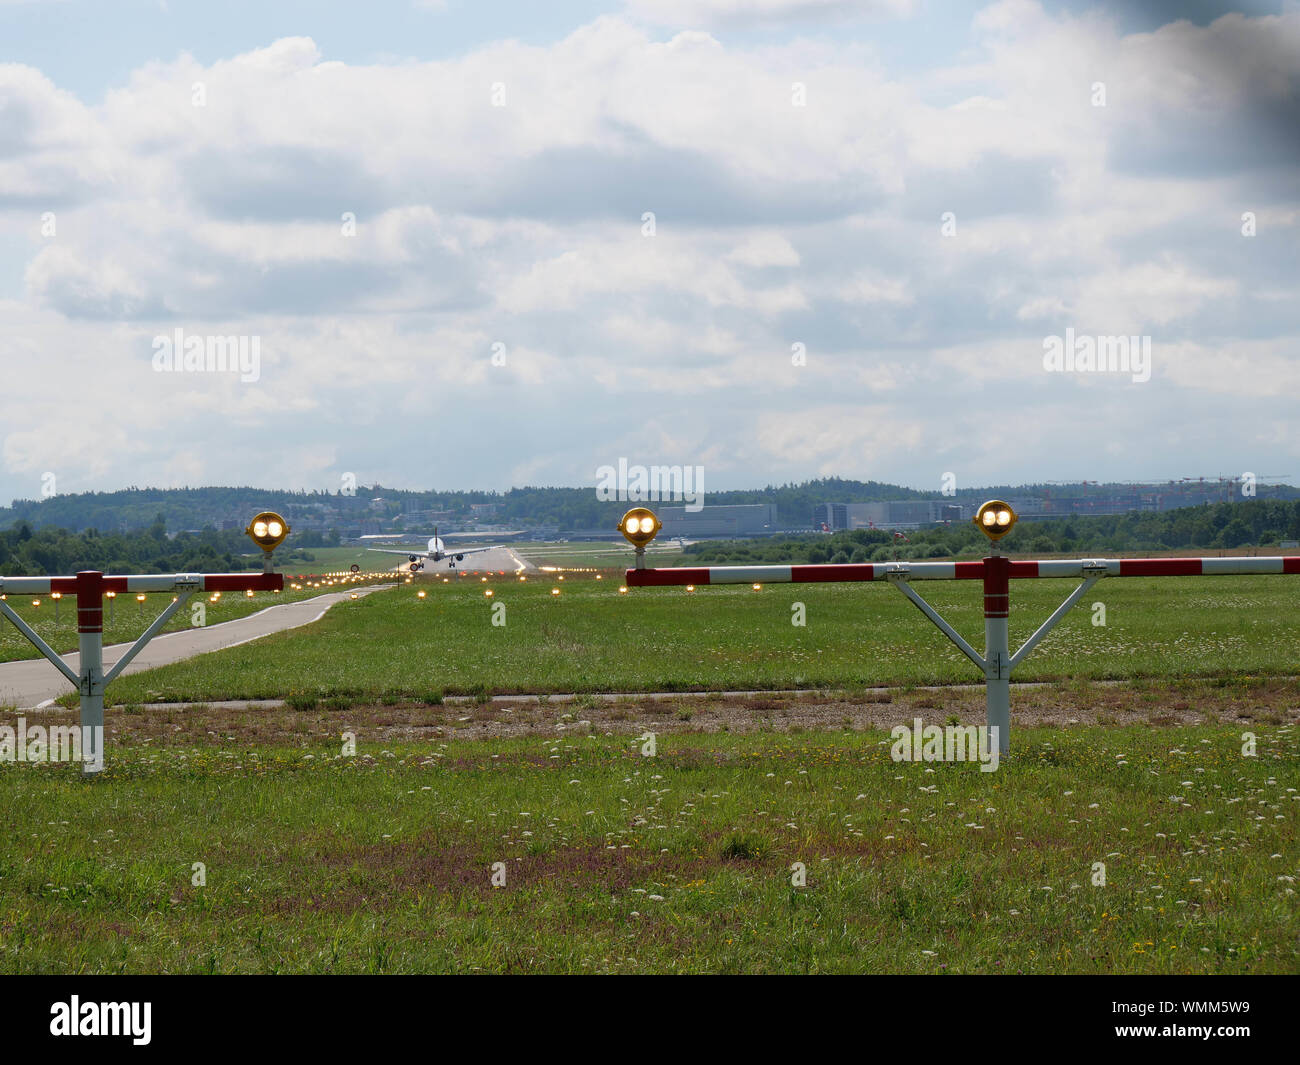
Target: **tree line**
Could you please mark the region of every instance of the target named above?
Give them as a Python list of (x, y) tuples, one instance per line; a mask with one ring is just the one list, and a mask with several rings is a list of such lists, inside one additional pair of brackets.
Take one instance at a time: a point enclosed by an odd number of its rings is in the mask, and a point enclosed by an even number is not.
[[(495, 521), (525, 526), (553, 526), (563, 531), (613, 528), (629, 503), (599, 501), (593, 486), (585, 487), (524, 486), (503, 492), (463, 490), (412, 491), (376, 485), (358, 486), (352, 495), (339, 491), (279, 491), (247, 487), (133, 488), (116, 491), (57, 495), (43, 499), (15, 499), (9, 508), (0, 508), (0, 529), (25, 521), (34, 528), (55, 525), (76, 531), (92, 528), (122, 532), (148, 528), (160, 513), (171, 529), (198, 529), (232, 520), (242, 521), (265, 508), (279, 511), (293, 524), (334, 525), (364, 518), (394, 518), (411, 510), (442, 511), (468, 516), (471, 504), (496, 503)], [(824, 478), (753, 489), (718, 491), (708, 487), (705, 505), (776, 504), (779, 523), (788, 528), (811, 528), (813, 508), (820, 504), (933, 498), (937, 494), (874, 481)], [(956, 499), (1011, 491), (1006, 486), (956, 491)], [(378, 496), (384, 502), (372, 506)]]
[(101, 533), (93, 527), (76, 533), (53, 525), (34, 529), (26, 520), (0, 532), (0, 572), (12, 576), (69, 575), (88, 568), (114, 574), (142, 572), (228, 572), (261, 567), (261, 557), (241, 531), (219, 531), (210, 527), (198, 533), (181, 533), (169, 540), (163, 516), (158, 514), (148, 528), (128, 533)]
[[(1300, 501), (1255, 500), (1184, 508), (1155, 513), (1076, 517), (1019, 523), (998, 545), (1008, 553), (1043, 555), (1057, 554), (1080, 555), (1179, 549), (1231, 549), (1252, 546), (1276, 548), (1282, 540), (1300, 540)], [(956, 557), (980, 557), (988, 552), (988, 541), (971, 522), (907, 531), (900, 536), (889, 530), (871, 529), (781, 536), (764, 539), (702, 542), (687, 546), (681, 564), (720, 563), (844, 563)]]

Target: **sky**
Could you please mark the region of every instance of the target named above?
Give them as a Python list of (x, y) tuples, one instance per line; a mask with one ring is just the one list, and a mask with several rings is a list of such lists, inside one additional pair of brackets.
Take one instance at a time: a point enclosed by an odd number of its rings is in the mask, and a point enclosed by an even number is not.
[[(335, 490), (350, 482), (417, 489), (596, 486), (602, 465), (684, 465), (702, 469), (705, 492), (838, 476), (930, 489), (1054, 480), (1139, 480), (1243, 474), (1300, 479), (1300, 3), (852, 0), (613, 0), (609, 2), (0, 0), (0, 500), (125, 487), (218, 484)], [(248, 362), (223, 370), (224, 338), (238, 338)]]

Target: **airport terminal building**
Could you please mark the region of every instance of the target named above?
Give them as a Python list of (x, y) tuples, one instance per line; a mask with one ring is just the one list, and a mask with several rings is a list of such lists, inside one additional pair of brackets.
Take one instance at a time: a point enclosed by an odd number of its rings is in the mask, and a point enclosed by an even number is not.
[(933, 500), (902, 500), (866, 503), (826, 503), (813, 508), (813, 526), (819, 528), (824, 524), (831, 531), (877, 528), (888, 529), (916, 529), (944, 522), (958, 522), (969, 519), (973, 514), (973, 506), (956, 503), (949, 499)]
[(775, 504), (703, 506), (699, 511), (691, 511), (683, 506), (666, 506), (655, 510), (663, 524), (662, 535), (668, 537), (709, 537), (740, 538), (767, 535), (778, 531), (777, 508)]

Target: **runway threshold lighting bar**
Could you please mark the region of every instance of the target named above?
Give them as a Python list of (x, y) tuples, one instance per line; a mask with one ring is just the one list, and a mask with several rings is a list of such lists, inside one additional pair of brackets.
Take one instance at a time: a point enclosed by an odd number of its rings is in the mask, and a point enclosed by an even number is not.
[[(0, 594), (45, 594), (76, 595), (79, 648), (77, 668), (73, 668), (1, 598), (0, 611), (80, 692), (81, 749), (84, 773), (98, 773), (104, 765), (103, 730), (105, 689), (195, 593), (282, 591), (285, 579), (272, 568), (272, 552), (290, 533), (289, 525), (279, 515), (267, 511), (254, 518), (245, 531), (264, 552), (263, 572), (212, 574), (169, 574), (106, 575), (98, 571), (82, 571), (73, 576), (33, 577), (0, 577)], [(103, 600), (105, 596), (151, 593), (173, 593), (175, 598), (106, 672), (103, 665)]]
[[(686, 567), (659, 569), (637, 568), (626, 570), (627, 587), (704, 586), (730, 584), (857, 582), (885, 581), (895, 586), (985, 674), (988, 727), (997, 728), (1000, 753), (1009, 753), (1010, 673), (1100, 579), (1111, 577), (1158, 577), (1256, 575), (1300, 575), (1300, 556), (1046, 560), (1012, 560), (999, 554), (995, 545), (992, 554), (979, 561)], [(981, 656), (910, 586), (914, 580), (982, 580), (984, 584), (985, 650)], [(1038, 578), (1081, 578), (1082, 582), (1013, 655), (1010, 650), (1008, 628), (1011, 580)], [(973, 521), (994, 544), (1010, 531), (1018, 519), (1009, 504), (993, 499), (980, 507)], [(639, 562), (652, 535), (637, 546)], [(658, 533), (657, 518), (650, 525)], [(638, 510), (637, 529), (643, 523)]]

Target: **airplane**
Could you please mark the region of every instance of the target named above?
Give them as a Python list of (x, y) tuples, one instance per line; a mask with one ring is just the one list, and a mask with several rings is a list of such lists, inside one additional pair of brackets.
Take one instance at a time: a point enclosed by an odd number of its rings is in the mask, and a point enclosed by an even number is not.
[(462, 561), (468, 555), (499, 549), (499, 545), (464, 549), (449, 549), (442, 539), (438, 538), (438, 530), (435, 525), (434, 536), (428, 540), (426, 552), (413, 554), (409, 549), (401, 550), (367, 547), (366, 550), (383, 553), (406, 555), (410, 564), (410, 572), (416, 572), (424, 568), (424, 561), (429, 560), (436, 562), (447, 560), (450, 569), (454, 569), (456, 562)]

